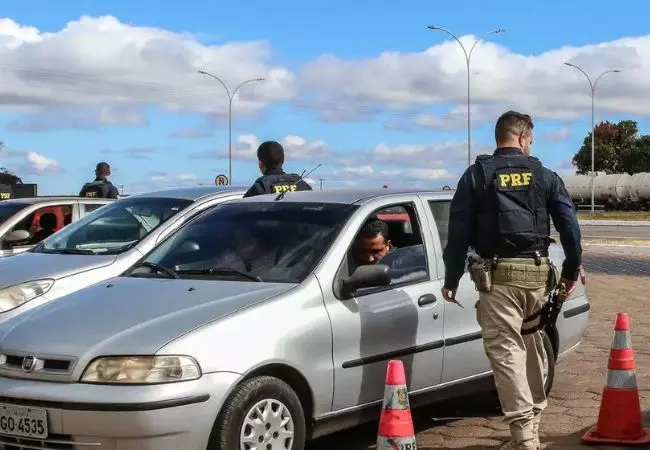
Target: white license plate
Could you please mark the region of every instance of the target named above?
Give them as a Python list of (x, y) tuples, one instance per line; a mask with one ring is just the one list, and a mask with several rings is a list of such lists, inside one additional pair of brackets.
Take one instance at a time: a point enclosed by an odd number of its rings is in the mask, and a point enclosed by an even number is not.
[(0, 404), (0, 434), (39, 439), (46, 439), (48, 436), (47, 410), (14, 405)]

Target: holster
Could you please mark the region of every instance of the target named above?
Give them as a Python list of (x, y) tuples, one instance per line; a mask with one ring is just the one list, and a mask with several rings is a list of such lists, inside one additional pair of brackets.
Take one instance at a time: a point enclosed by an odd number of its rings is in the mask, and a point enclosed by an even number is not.
[(468, 259), (468, 270), (470, 277), (474, 283), (477, 291), (482, 292), (492, 292), (492, 280), (493, 262), (490, 260), (486, 260), (477, 256), (470, 256)]

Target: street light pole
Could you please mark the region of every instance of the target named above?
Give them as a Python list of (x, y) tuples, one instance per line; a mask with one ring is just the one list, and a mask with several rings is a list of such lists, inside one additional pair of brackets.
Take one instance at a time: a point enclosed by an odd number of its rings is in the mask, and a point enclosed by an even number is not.
[(598, 82), (604, 75), (611, 73), (620, 73), (621, 71), (616, 69), (614, 70), (609, 70), (602, 73), (596, 78), (595, 82), (592, 83), (591, 79), (585, 71), (577, 65), (566, 62), (564, 64), (580, 71), (585, 76), (589, 83), (591, 92), (591, 126), (592, 130), (591, 145), (591, 213), (594, 214), (595, 210), (595, 93)]
[(463, 51), (466, 60), (467, 70), (467, 140), (468, 162), (468, 166), (471, 166), (471, 123), (470, 100), (470, 62), (472, 54), (477, 44), (483, 40), (487, 35), (501, 33), (506, 31), (503, 29), (497, 29), (487, 32), (480, 36), (473, 44), (468, 53), (466, 49), (458, 37), (450, 31), (444, 28), (437, 26), (431, 26), (430, 24), (427, 28), (444, 32), (451, 36), (459, 44)]
[(232, 177), (232, 105), (234, 97), (238, 90), (243, 86), (248, 83), (258, 81), (264, 81), (264, 78), (255, 78), (246, 80), (242, 82), (236, 86), (232, 93), (226, 84), (222, 79), (215, 75), (211, 73), (202, 70), (198, 70), (199, 75), (200, 74), (209, 76), (216, 80), (222, 85), (226, 92), (228, 97), (229, 105), (228, 115), (229, 117), (229, 142), (228, 146), (229, 150), (229, 169), (228, 174), (229, 184), (232, 185), (233, 184)]

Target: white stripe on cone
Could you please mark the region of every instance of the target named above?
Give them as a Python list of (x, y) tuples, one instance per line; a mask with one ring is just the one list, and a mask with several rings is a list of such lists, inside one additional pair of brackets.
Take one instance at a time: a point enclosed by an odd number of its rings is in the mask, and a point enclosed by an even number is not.
[(630, 389), (637, 388), (637, 384), (635, 372), (634, 370), (616, 370), (610, 369), (607, 374), (606, 381), (607, 387), (617, 389)]
[(416, 450), (417, 448), (415, 437), (385, 437), (379, 436), (377, 440), (376, 450)]
[(406, 385), (387, 385), (384, 392), (383, 405), (383, 409), (399, 410), (408, 409), (410, 408), (409, 404), (409, 400), (408, 393)]

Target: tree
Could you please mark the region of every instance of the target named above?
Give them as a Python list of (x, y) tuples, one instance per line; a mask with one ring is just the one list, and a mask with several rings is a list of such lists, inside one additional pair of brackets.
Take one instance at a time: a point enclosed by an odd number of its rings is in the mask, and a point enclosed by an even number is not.
[[(596, 140), (594, 150), (594, 165), (595, 171), (602, 171), (608, 173), (621, 173), (626, 172), (630, 174), (646, 171), (650, 171), (650, 135), (639, 135), (637, 122), (630, 120), (623, 120), (616, 124), (606, 121), (597, 124), (595, 128)], [(591, 171), (591, 146), (592, 132), (585, 137), (581, 148), (574, 156), (572, 161), (577, 170), (577, 174), (585, 174)]]

